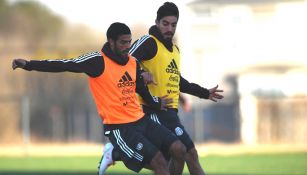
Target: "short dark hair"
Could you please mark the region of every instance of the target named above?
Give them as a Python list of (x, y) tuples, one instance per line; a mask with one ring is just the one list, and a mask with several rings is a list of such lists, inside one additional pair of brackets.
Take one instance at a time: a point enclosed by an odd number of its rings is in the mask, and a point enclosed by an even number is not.
[(179, 11), (177, 7), (174, 3), (170, 2), (166, 2), (161, 6), (160, 6), (157, 12), (157, 16), (156, 20), (158, 20), (158, 21), (164, 17), (167, 16), (173, 16), (177, 17), (178, 20), (179, 18)]
[(111, 24), (107, 31), (107, 39), (110, 40), (108, 39), (113, 39), (114, 41), (117, 40), (119, 35), (131, 34), (131, 32), (129, 28), (126, 24), (117, 22)]

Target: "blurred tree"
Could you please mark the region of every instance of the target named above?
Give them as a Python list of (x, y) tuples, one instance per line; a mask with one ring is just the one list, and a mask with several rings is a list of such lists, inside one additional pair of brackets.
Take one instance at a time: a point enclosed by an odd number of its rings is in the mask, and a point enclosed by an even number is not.
[[(49, 9), (37, 2), (33, 1), (16, 1), (0, 0), (0, 57), (1, 61), (0, 68), (0, 82), (4, 82), (0, 88), (0, 96), (13, 97), (12, 94), (19, 99), (23, 96), (28, 96), (30, 99), (31, 133), (32, 141), (52, 140), (59, 141), (88, 140), (99, 141), (103, 138), (100, 122), (92, 98), (89, 94), (86, 75), (81, 74), (63, 73), (57, 74), (15, 71), (11, 72), (11, 59), (1, 59), (6, 58), (47, 59), (52, 59), (73, 58), (90, 51), (96, 50), (100, 50), (105, 40), (105, 32), (99, 33), (88, 27), (83, 25), (70, 25), (62, 18), (52, 13)], [(16, 136), (16, 128), (20, 128), (20, 110), (19, 101), (17, 100), (9, 107), (7, 102), (1, 103), (0, 97), (0, 109), (16, 109), (15, 111), (10, 110), (6, 113), (0, 113), (0, 143), (4, 141), (1, 133), (12, 133), (9, 138), (21, 138)], [(140, 25), (142, 24), (132, 27), (136, 38), (148, 32)], [(95, 132), (90, 128), (98, 128)]]
[(0, 25), (0, 31), (1, 33), (4, 32), (5, 25), (7, 24), (8, 9), (8, 5), (6, 0), (0, 0), (0, 22), (1, 20)]
[[(17, 71), (12, 74), (10, 66), (11, 60), (6, 58), (18, 58), (18, 57), (35, 59), (62, 58), (74, 57), (88, 51), (90, 46), (93, 49), (100, 49), (101, 45), (101, 41), (95, 45), (97, 39), (96, 34), (86, 26), (68, 26), (62, 18), (53, 14), (51, 11), (37, 2), (31, 1), (14, 1), (9, 3), (5, 0), (0, 0), (0, 57), (1, 61), (0, 68), (0, 81), (4, 82), (0, 88), (0, 97), (11, 98), (10, 102), (4, 101), (0, 99), (0, 109), (17, 109), (7, 113), (0, 113), (0, 133), (6, 134), (11, 133), (10, 138), (21, 138), (16, 135), (16, 128), (20, 128), (20, 117), (21, 113), (18, 98), (12, 98), (25, 95), (30, 96), (31, 126), (32, 139), (39, 140), (46, 140), (52, 138), (54, 129), (53, 125), (65, 126), (61, 132), (56, 133), (61, 135), (59, 140), (69, 140), (74, 131), (82, 128), (73, 127), (74, 117), (78, 115), (83, 117), (89, 111), (96, 111), (89, 98), (86, 80), (86, 77), (80, 78), (83, 75), (73, 74), (41, 74), (33, 72), (30, 73)], [(4, 137), (0, 134), (0, 143), (5, 142)], [(56, 114), (52, 114), (55, 108), (61, 110)], [(69, 56), (67, 53), (73, 53)]]
[(28, 51), (35, 52), (40, 46), (44, 40), (54, 41), (58, 39), (58, 37), (64, 26), (63, 19), (51, 13), (48, 9), (37, 2), (31, 1), (19, 1), (12, 5), (10, 17), (9, 24), (7, 25), (14, 36), (17, 36), (20, 41), (24, 43)]

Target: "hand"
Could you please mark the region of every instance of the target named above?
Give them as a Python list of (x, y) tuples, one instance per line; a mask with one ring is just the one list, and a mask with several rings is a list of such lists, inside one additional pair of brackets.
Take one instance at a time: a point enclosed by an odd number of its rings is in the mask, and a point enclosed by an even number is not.
[(156, 81), (154, 80), (152, 74), (149, 72), (145, 72), (141, 73), (141, 74), (143, 78), (145, 86), (146, 85), (153, 83), (155, 85), (157, 85)]
[(17, 68), (24, 68), (27, 62), (26, 60), (22, 59), (14, 59), (12, 63), (12, 69), (15, 70)]
[(217, 102), (217, 99), (221, 99), (225, 97), (221, 95), (217, 92), (223, 92), (223, 90), (219, 90), (218, 87), (218, 85), (213, 88), (209, 89), (209, 98), (207, 99), (213, 100), (211, 101)]
[(166, 94), (165, 96), (164, 96), (160, 98), (161, 102), (161, 106), (160, 109), (163, 110), (168, 110), (166, 109), (172, 106), (170, 105), (173, 101), (173, 99), (169, 98), (168, 99)]

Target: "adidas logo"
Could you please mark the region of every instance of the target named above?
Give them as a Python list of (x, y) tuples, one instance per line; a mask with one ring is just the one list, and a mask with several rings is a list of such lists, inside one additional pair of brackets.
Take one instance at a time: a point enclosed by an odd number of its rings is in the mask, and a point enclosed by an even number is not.
[(128, 72), (126, 71), (119, 81), (117, 85), (119, 88), (129, 86), (134, 86), (135, 84), (132, 79)]
[(178, 70), (178, 67), (174, 59), (173, 58), (171, 62), (166, 69), (166, 72), (169, 73), (173, 73), (179, 75), (180, 74)]

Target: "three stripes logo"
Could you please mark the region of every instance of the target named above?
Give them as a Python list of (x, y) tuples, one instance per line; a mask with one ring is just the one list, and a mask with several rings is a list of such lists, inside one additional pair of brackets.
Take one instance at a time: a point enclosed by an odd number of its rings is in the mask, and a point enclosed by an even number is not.
[(135, 83), (132, 79), (128, 72), (126, 71), (119, 81), (117, 85), (119, 88), (125, 87), (128, 86), (134, 86), (135, 84)]
[(180, 74), (178, 68), (178, 67), (174, 59), (172, 59), (172, 60), (166, 69), (166, 72), (169, 73), (173, 73), (179, 75)]

